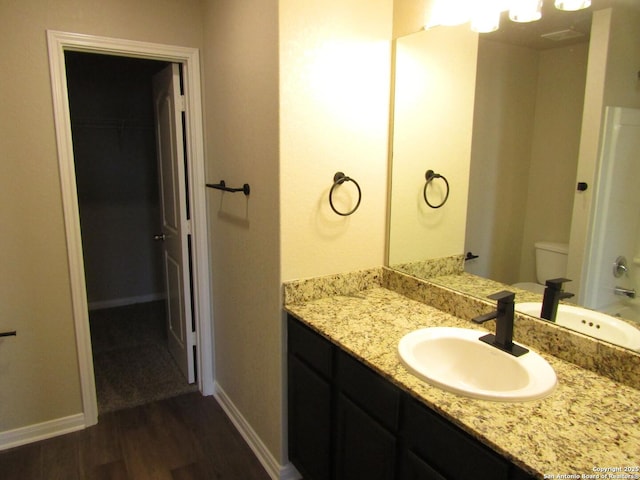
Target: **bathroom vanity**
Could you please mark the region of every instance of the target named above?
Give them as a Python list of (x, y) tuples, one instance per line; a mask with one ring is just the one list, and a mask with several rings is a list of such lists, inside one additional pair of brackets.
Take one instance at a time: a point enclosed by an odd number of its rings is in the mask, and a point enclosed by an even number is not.
[(445, 479), (512, 480), (533, 478), (518, 467), (494, 452), (379, 374), (290, 315), (288, 321), (288, 383), (290, 459), (306, 480), (331, 479)]
[[(285, 309), (288, 313), (289, 458), (306, 480), (330, 479), (465, 479), (469, 478), (510, 479), (541, 478), (546, 475), (589, 475), (598, 467), (628, 468), (630, 473), (640, 464), (640, 391), (538, 350), (554, 368), (558, 378), (557, 389), (548, 398), (527, 402), (498, 402), (469, 398), (432, 386), (410, 373), (399, 360), (397, 349), (400, 338), (417, 328), (444, 326), (483, 330), (466, 319), (410, 298), (389, 288), (392, 283), (374, 276), (373, 281), (358, 279), (355, 287), (345, 287), (348, 281), (334, 277), (326, 279), (332, 286), (307, 282), (285, 286)], [(517, 323), (513, 340), (532, 346), (518, 337), (526, 328)], [(463, 306), (467, 299), (460, 296), (455, 308)]]

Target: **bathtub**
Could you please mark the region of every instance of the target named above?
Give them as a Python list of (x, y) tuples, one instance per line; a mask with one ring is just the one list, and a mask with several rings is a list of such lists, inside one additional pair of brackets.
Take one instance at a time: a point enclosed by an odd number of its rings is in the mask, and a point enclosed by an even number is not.
[(628, 300), (622, 300), (606, 307), (607, 308), (600, 309), (601, 312), (628, 320), (640, 327), (640, 299), (630, 299)]

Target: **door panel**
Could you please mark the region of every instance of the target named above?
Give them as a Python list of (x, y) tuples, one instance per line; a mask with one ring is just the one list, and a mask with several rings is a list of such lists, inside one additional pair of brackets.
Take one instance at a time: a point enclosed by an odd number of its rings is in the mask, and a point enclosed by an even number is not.
[(187, 380), (191, 383), (195, 381), (193, 352), (194, 338), (192, 331), (191, 292), (189, 278), (188, 243), (189, 230), (186, 199), (186, 188), (183, 138), (182, 99), (179, 88), (180, 82), (180, 74), (178, 65), (172, 64), (154, 76), (153, 83), (156, 124), (156, 135), (160, 184), (161, 209), (165, 276), (167, 291), (167, 323), (169, 350)]
[(184, 343), (186, 334), (184, 326), (184, 322), (182, 322), (182, 313), (184, 306), (182, 303), (182, 296), (176, 293), (180, 292), (181, 286), (181, 267), (177, 261), (168, 254), (166, 254), (165, 259), (167, 282), (169, 295), (168, 296), (168, 317), (167, 322), (168, 332), (172, 340), (180, 343)]

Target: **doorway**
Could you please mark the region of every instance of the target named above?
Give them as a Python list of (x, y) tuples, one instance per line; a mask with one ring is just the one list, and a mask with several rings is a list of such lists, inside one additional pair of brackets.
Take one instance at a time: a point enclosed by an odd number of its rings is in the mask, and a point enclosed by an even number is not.
[(158, 234), (162, 231), (152, 83), (155, 76), (172, 64), (161, 61), (79, 52), (66, 52), (65, 57), (85, 272), (98, 410), (100, 414), (134, 406), (196, 390), (196, 384), (184, 377), (170, 354), (166, 329), (167, 311), (162, 249)]
[(205, 208), (204, 154), (200, 87), (199, 54), (197, 49), (54, 31), (47, 31), (56, 133), (71, 286), (73, 313), (75, 325), (85, 427), (97, 423), (98, 412), (97, 408), (94, 369), (90, 336), (86, 277), (83, 259), (78, 193), (76, 182), (65, 60), (65, 53), (69, 51), (104, 54), (174, 63), (181, 65), (183, 77), (184, 101), (184, 152), (189, 161), (185, 164), (185, 175), (191, 187), (186, 195), (191, 208), (190, 228), (192, 260), (193, 323), (196, 328), (194, 336), (198, 349), (195, 361), (198, 372), (198, 390), (205, 395), (211, 395), (213, 391), (213, 344), (210, 297), (207, 223)]

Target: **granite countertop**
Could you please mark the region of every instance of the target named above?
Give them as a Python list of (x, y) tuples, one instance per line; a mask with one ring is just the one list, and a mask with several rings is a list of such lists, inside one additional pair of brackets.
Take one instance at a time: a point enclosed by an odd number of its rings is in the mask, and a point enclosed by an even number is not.
[[(593, 468), (631, 468), (640, 466), (640, 391), (539, 351), (557, 372), (558, 385), (554, 393), (545, 399), (528, 402), (496, 402), (467, 398), (430, 385), (413, 375), (401, 363), (396, 349), (401, 337), (419, 327), (448, 326), (485, 330), (481, 327), (380, 286), (354, 292), (349, 295), (332, 294), (322, 298), (299, 301), (284, 305), (287, 311), (339, 346), (503, 456), (541, 479), (545, 475), (579, 475), (571, 478), (597, 478), (580, 476), (601, 474), (600, 478), (640, 478), (638, 470), (613, 472), (630, 476), (604, 476)], [(518, 341), (517, 326), (513, 338)]]
[[(461, 272), (455, 274), (445, 275), (429, 278), (429, 282), (451, 288), (463, 293), (485, 299), (489, 295), (505, 288), (504, 284), (499, 282), (484, 278), (465, 272)], [(541, 302), (543, 298), (542, 294), (532, 292), (510, 285), (506, 288), (516, 293), (519, 302)]]

